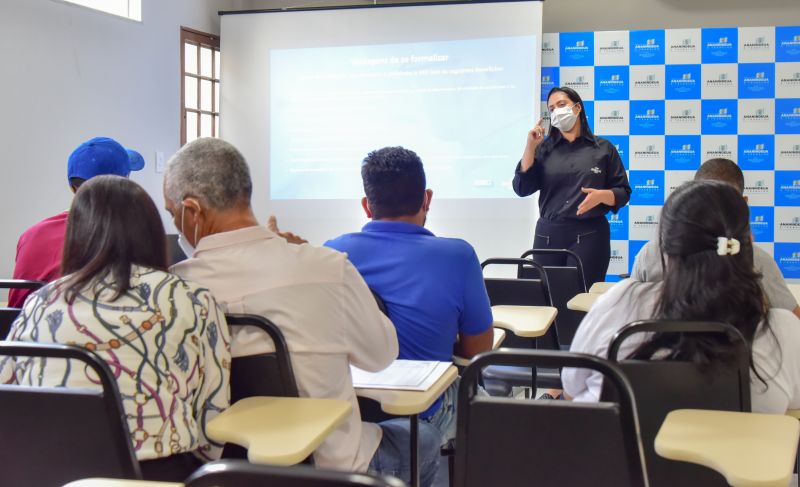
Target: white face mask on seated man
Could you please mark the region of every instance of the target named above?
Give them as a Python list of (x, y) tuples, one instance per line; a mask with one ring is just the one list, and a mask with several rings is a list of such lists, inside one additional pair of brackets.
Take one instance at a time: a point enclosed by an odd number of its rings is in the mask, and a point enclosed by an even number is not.
[[(181, 205), (181, 227), (180, 227), (177, 241), (178, 245), (187, 257), (188, 258), (194, 257), (193, 256), (195, 248), (188, 240), (185, 236), (184, 231), (184, 220), (185, 206)], [(197, 242), (198, 231), (198, 227), (196, 224), (195, 229), (194, 236), (195, 246)]]

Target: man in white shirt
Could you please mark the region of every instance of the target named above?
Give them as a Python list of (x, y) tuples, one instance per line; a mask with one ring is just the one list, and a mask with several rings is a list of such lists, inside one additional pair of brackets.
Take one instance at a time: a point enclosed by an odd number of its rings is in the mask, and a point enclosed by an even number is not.
[[(280, 328), (287, 342), (300, 395), (305, 397), (334, 398), (349, 401), (353, 408), (349, 419), (326, 439), (313, 455), (317, 466), (354, 471), (374, 471), (409, 479), (409, 420), (393, 420), (379, 425), (362, 422), (349, 368), (351, 364), (369, 371), (382, 370), (398, 356), (398, 343), (393, 325), (380, 311), (367, 285), (345, 255), (328, 249), (304, 245), (293, 245), (258, 223), (250, 206), (252, 186), (248, 167), (242, 155), (231, 145), (219, 139), (205, 138), (187, 144), (170, 160), (164, 179), (165, 204), (184, 240), (197, 248), (186, 248), (189, 259), (173, 266), (174, 273), (208, 287), (229, 313), (248, 313), (267, 317)], [(438, 434), (434, 428), (420, 422), (420, 471), (423, 485), (430, 484), (438, 465)], [(246, 328), (232, 331), (232, 357), (272, 352), (272, 344), (260, 331)]]
[[(754, 244), (753, 249), (754, 267), (762, 276), (762, 286), (772, 308), (787, 309), (800, 317), (800, 307), (787, 285), (780, 270), (772, 256)], [(645, 282), (657, 282), (663, 279), (663, 268), (657, 238), (647, 243), (636, 256), (630, 279)], [(744, 177), (740, 168), (731, 160), (719, 158), (709, 160), (702, 164), (695, 174), (694, 180), (715, 180), (727, 183), (733, 186), (743, 193), (744, 189)]]

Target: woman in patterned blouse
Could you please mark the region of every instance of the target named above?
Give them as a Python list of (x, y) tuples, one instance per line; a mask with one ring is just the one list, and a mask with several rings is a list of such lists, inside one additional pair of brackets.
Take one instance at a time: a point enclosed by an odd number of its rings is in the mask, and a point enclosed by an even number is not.
[[(128, 179), (115, 176), (99, 176), (85, 182), (75, 196), (69, 215), (62, 265), (63, 278), (44, 287), (28, 298), (9, 335), (8, 340), (77, 345), (93, 351), (105, 360), (116, 377), (127, 417), (132, 442), (146, 479), (182, 481), (205, 460), (219, 457), (220, 446), (212, 444), (204, 433), (205, 423), (229, 406), (229, 375), (230, 367), (229, 334), (224, 315), (209, 291), (167, 272), (165, 233), (155, 204), (141, 187)], [(96, 383), (81, 367), (69, 367), (66, 361), (32, 359), (6, 360), (0, 363), (0, 378), (23, 385), (89, 387)]]

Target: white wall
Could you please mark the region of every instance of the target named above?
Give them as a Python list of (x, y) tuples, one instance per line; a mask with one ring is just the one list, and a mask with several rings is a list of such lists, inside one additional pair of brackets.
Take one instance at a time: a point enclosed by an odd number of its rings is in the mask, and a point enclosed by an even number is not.
[[(0, 4), (0, 90), (4, 97), (0, 107), (0, 200), (2, 230), (0, 234), (0, 277), (11, 277), (17, 238), (31, 224), (68, 208), (71, 197), (66, 178), (66, 158), (80, 142), (99, 135), (110, 136), (143, 154), (148, 163), (144, 169), (131, 177), (144, 186), (162, 208), (161, 175), (155, 172), (155, 151), (163, 151), (167, 158), (178, 149), (180, 122), (179, 28), (184, 26), (211, 33), (219, 33), (218, 10), (241, 8), (239, 0), (143, 0), (143, 23), (135, 22), (54, 0), (3, 0)], [(168, 231), (175, 232), (170, 220), (165, 219)]]
[[(544, 32), (651, 29), (666, 28), (762, 26), (783, 25), (800, 25), (800, 0), (544, 0)], [(360, 5), (402, 3), (408, 0), (311, 0), (245, 0), (245, 7), (251, 9), (308, 6)], [(442, 1), (438, 0), (415, 0), (420, 1)]]

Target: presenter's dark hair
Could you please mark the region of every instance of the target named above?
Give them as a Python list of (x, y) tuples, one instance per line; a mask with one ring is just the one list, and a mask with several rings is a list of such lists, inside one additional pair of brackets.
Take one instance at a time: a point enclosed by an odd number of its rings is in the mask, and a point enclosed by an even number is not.
[[(765, 327), (758, 333), (765, 333), (770, 328), (767, 322), (768, 304), (760, 283), (761, 275), (755, 270), (747, 204), (735, 187), (725, 182), (706, 180), (689, 181), (678, 187), (667, 200), (662, 210), (659, 237), (662, 255), (665, 259), (664, 281), (654, 317), (682, 321), (713, 321), (727, 323), (737, 328), (751, 347), (760, 323)], [(693, 361), (703, 368), (718, 364), (729, 364), (736, 359), (737, 348), (734, 344), (716, 335), (694, 334), (681, 337), (676, 334), (660, 335), (656, 334), (632, 355), (637, 358), (649, 358), (666, 349), (672, 359)], [(718, 255), (717, 250), (717, 237), (736, 238), (740, 244), (740, 252), (735, 255)], [(756, 376), (761, 377), (753, 367)]]
[(696, 180), (712, 180), (721, 181), (732, 185), (742, 193), (744, 192), (744, 176), (742, 171), (736, 163), (728, 159), (722, 158), (713, 158), (704, 162), (696, 172), (694, 178)]
[(81, 185), (74, 198), (69, 213), (61, 267), (62, 275), (71, 275), (63, 284), (66, 298), (70, 303), (74, 301), (76, 295), (88, 285), (92, 285), (97, 293), (107, 286), (95, 285), (100, 280), (110, 281), (115, 300), (130, 289), (131, 265), (135, 264), (164, 271), (167, 269), (166, 240), (164, 228), (155, 204), (142, 187), (129, 179), (117, 176), (105, 175), (92, 178)]
[[(581, 108), (579, 115), (581, 126), (582, 135), (593, 135), (589, 124), (585, 106), (581, 97), (574, 89), (564, 86), (560, 87), (554, 87), (549, 92), (546, 99), (549, 107), (549, 100), (553, 93), (559, 92), (563, 93), (575, 104), (579, 104)], [(559, 129), (555, 128), (550, 123), (550, 135), (553, 135), (554, 131), (560, 133)]]
[(361, 171), (365, 194), (370, 206), (374, 219), (391, 218), (416, 214), (420, 209), (423, 203), (426, 186), (426, 179), (421, 159), (415, 152), (401, 147), (386, 147), (369, 153), (363, 161)]

